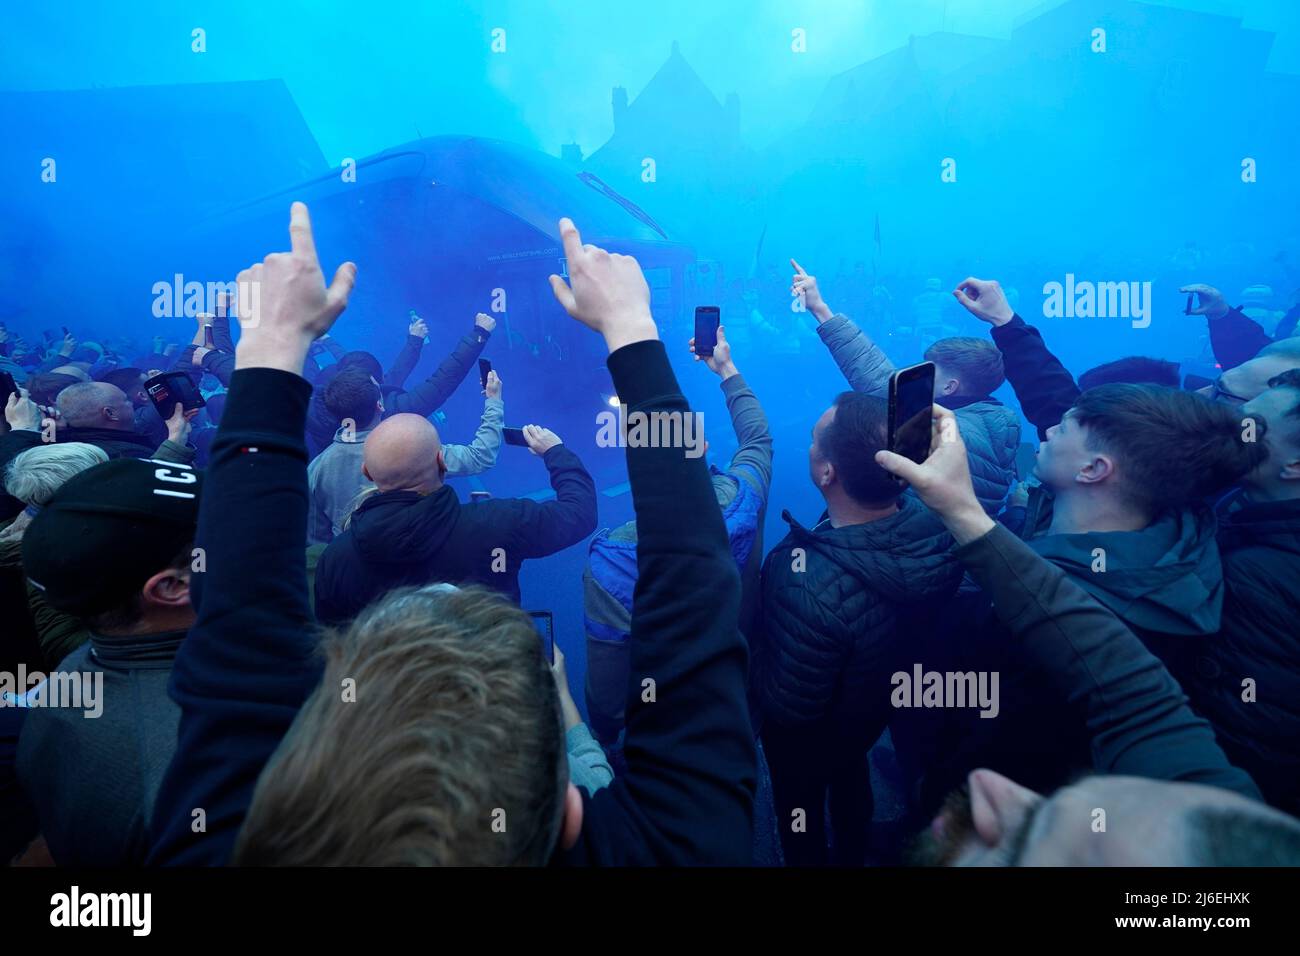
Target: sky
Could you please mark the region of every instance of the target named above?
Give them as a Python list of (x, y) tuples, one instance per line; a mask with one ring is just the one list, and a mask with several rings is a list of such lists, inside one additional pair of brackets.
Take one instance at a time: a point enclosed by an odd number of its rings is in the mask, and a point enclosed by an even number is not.
[[(1019, 21), (1055, 4), (1029, 0), (465, 0), (400, 0), (370, 4), (339, 0), (245, 0), (114, 3), (73, 0), (67, 3), (11, 4), (0, 15), (0, 89), (65, 89), (283, 78), (330, 163), (368, 155), (420, 136), (455, 133), (495, 136), (557, 153), (562, 143), (576, 141), (589, 154), (611, 134), (610, 90), (620, 84), (634, 97), (668, 56), (673, 40), (718, 98), (735, 91), (741, 99), (742, 131), (749, 145), (762, 148), (802, 122), (830, 76), (905, 44), (909, 35), (943, 30), (1005, 38)], [(1277, 32), (1270, 68), (1300, 74), (1300, 3), (1295, 0), (1165, 0), (1165, 5), (1242, 17), (1245, 26)], [(796, 55), (789, 49), (793, 28), (806, 30), (807, 52)], [(191, 30), (204, 29), (207, 52), (193, 53)], [(493, 30), (504, 30), (505, 52), (492, 52)]]

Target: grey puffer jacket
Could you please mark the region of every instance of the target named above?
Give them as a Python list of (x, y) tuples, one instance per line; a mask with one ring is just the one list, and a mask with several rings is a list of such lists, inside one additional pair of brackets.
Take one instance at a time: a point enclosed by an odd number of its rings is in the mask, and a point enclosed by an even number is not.
[[(1021, 432), (1020, 421), (1016, 413), (990, 396), (972, 400), (938, 402), (954, 411), (960, 432), (967, 448), (970, 471), (975, 492), (986, 512), (993, 516), (998, 512), (1016, 478), (1015, 460)], [(886, 397), (889, 379), (896, 367), (878, 346), (846, 316), (837, 314), (818, 327), (818, 333), (829, 349), (833, 358), (854, 390)]]

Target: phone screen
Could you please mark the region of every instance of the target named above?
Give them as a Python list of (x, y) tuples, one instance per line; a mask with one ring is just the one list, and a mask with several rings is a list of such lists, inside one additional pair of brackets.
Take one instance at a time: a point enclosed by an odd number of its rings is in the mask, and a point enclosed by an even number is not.
[(931, 444), (931, 427), (935, 365), (927, 362), (897, 371), (891, 376), (889, 388), (889, 449), (920, 464), (928, 457)]
[(205, 400), (186, 372), (167, 372), (155, 376), (147, 380), (144, 384), (145, 389), (159, 414), (165, 422), (173, 414), (175, 405), (179, 402), (186, 412), (206, 405)]
[(524, 438), (522, 428), (505, 427), (503, 430), (503, 438), (506, 444), (518, 446), (527, 447), (527, 443)]
[(720, 309), (715, 306), (698, 306), (695, 311), (695, 342), (694, 346), (695, 354), (701, 356), (712, 356), (717, 342), (717, 331), (720, 321)]
[(488, 380), (488, 375), (492, 370), (492, 366), (489, 360), (480, 358), (478, 361), (480, 375), (481, 387), (486, 391)]
[(548, 662), (553, 665), (555, 661), (553, 627), (553, 614), (548, 611), (528, 611), (543, 642), (543, 646)]
[(204, 331), (205, 347), (210, 349), (214, 347), (214, 339), (213, 326), (207, 323), (204, 327)]

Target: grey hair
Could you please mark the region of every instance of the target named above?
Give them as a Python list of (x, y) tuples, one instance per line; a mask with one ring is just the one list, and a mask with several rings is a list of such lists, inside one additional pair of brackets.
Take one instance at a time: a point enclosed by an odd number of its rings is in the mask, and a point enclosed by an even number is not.
[(59, 444), (47, 444), (31, 448), (16, 456), (10, 464), (5, 476), (5, 487), (9, 494), (28, 505), (44, 506), (66, 482), (83, 471), (108, 461), (108, 455), (98, 446), (80, 442), (70, 442)]

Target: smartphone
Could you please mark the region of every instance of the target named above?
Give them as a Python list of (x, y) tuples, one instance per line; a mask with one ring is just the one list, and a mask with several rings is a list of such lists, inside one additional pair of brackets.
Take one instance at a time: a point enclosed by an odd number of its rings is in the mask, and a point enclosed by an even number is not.
[(204, 347), (210, 349), (215, 348), (213, 326), (210, 324), (204, 324)]
[(10, 395), (20, 392), (15, 380), (11, 374), (0, 370), (0, 409), (2, 409), (7, 405)]
[(1192, 314), (1193, 302), (1194, 293), (1189, 293), (1187, 297), (1185, 309), (1185, 315), (1189, 315)]
[(542, 639), (548, 662), (553, 665), (555, 661), (553, 627), (553, 613), (548, 611), (528, 611), (529, 615), (533, 619), (534, 625)]
[(61, 326), (62, 332), (65, 337), (70, 334), (68, 328), (65, 326)]
[(703, 357), (712, 356), (717, 343), (717, 332), (720, 322), (720, 309), (716, 306), (698, 306), (695, 311), (695, 335), (694, 350), (696, 355)]
[(527, 443), (524, 437), (522, 428), (503, 427), (503, 437), (506, 444), (518, 446), (527, 447)]
[(478, 364), (480, 374), (481, 388), (486, 391), (489, 373), (492, 371), (492, 365), (489, 360), (480, 358)]
[(933, 396), (935, 373), (935, 363), (926, 362), (899, 370), (890, 377), (888, 395), (888, 449), (921, 464), (928, 457), (931, 445)]
[(189, 411), (206, 406), (206, 401), (186, 371), (164, 372), (145, 380), (144, 388), (164, 422), (173, 415), (175, 404), (180, 403), (185, 411)]
[(470, 493), (471, 502), (476, 502), (489, 500), (493, 497), (490, 492), (483, 490), (472, 490)]

